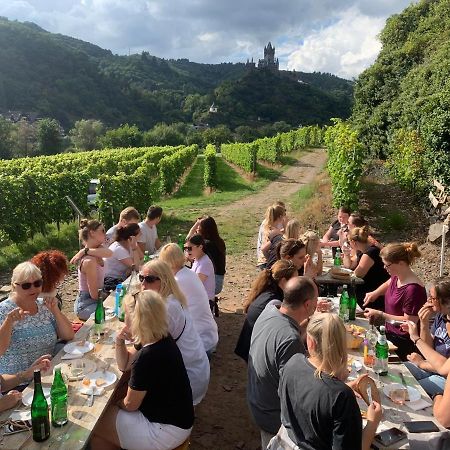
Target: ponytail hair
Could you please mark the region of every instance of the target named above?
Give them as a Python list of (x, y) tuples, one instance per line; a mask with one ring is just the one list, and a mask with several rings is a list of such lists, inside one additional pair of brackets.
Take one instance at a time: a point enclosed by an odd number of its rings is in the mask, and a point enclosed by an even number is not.
[(270, 289), (275, 289), (279, 282), (283, 278), (287, 280), (298, 274), (297, 270), (291, 260), (280, 260), (275, 262), (271, 268), (262, 270), (252, 285), (251, 289), (244, 303), (244, 312), (247, 312), (250, 305), (260, 294)]
[(96, 231), (103, 224), (99, 221), (95, 220), (84, 219), (80, 219), (79, 230), (79, 236), (82, 241), (86, 242), (89, 238), (89, 232), (92, 231)]
[(355, 242), (359, 242), (365, 244), (368, 242), (369, 232), (369, 230), (367, 226), (363, 226), (365, 227), (358, 227), (354, 228), (348, 232), (348, 239)]
[(301, 226), (299, 221), (295, 219), (291, 219), (293, 220), (289, 220), (286, 226), (284, 233), (285, 238), (288, 239), (290, 238), (297, 239), (299, 238), (301, 229)]
[(347, 373), (347, 361), (346, 332), (345, 327), (342, 321), (336, 314), (326, 313), (321, 313), (313, 315), (308, 324), (306, 332), (315, 344), (315, 356), (319, 359), (320, 363), (315, 372), (315, 377), (322, 378), (322, 371), (331, 376), (342, 379), (343, 374)]
[(405, 262), (409, 265), (412, 265), (416, 258), (420, 258), (421, 254), (416, 243), (412, 242), (413, 243), (393, 243), (389, 244), (381, 250), (380, 255), (384, 260), (390, 263), (394, 263)]
[(285, 207), (276, 204), (269, 206), (266, 211), (265, 220), (265, 226), (266, 230), (269, 230), (279, 218), (283, 217), (286, 213), (286, 211)]
[(306, 247), (302, 240), (296, 239), (286, 239), (279, 242), (277, 246), (276, 251), (277, 259), (284, 259), (292, 257), (298, 253), (302, 249)]

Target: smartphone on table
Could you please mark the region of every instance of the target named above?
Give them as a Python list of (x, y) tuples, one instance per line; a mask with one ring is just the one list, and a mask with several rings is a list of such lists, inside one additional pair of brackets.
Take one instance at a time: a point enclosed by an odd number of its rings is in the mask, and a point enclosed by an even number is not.
[(404, 422), (404, 424), (409, 433), (414, 433), (440, 432), (438, 431), (440, 431), (436, 424), (434, 422), (430, 421), (412, 421), (408, 422)]
[(407, 438), (406, 433), (395, 427), (389, 429), (376, 434), (374, 439), (374, 443), (382, 446), (383, 447), (388, 447), (397, 443)]

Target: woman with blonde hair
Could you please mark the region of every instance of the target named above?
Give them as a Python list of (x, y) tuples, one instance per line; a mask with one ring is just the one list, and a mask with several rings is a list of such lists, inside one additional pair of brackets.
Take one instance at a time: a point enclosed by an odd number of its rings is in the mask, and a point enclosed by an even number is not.
[[(391, 277), (374, 291), (367, 293), (364, 300), (365, 314), (369, 319), (378, 318), (388, 321), (400, 321), (405, 322), (409, 320), (417, 322), (419, 318), (418, 313), (427, 300), (427, 295), (423, 283), (410, 267), (417, 258), (421, 256), (416, 243), (402, 243), (398, 244), (389, 244), (381, 250), (380, 254), (385, 268)], [(403, 362), (407, 360), (407, 355), (416, 351), (415, 344), (409, 338), (408, 332), (388, 322), (386, 322), (386, 337), (398, 347), (397, 354)], [(384, 294), (385, 304), (385, 312), (367, 307)]]
[(284, 233), (282, 234), (277, 233), (273, 235), (271, 233), (269, 236), (270, 242), (270, 246), (268, 252), (267, 263), (265, 267), (270, 269), (277, 260), (277, 249), (280, 244), (283, 240), (290, 239), (299, 239), (301, 231), (301, 226), (299, 220), (293, 219), (288, 221), (284, 230)]
[(166, 245), (160, 250), (159, 259), (165, 262), (169, 265), (181, 291), (186, 296), (188, 310), (193, 320), (195, 328), (199, 335), (206, 351), (209, 357), (216, 347), (218, 342), (218, 330), (217, 325), (212, 315), (210, 307), (207, 293), (199, 277), (195, 273), (185, 266), (186, 259), (183, 252), (176, 243), (171, 243)]
[(286, 222), (286, 208), (279, 204), (273, 204), (267, 208), (264, 221), (263, 220), (262, 229), (261, 244), (257, 253), (257, 266), (261, 269), (265, 268), (267, 263), (268, 253), (270, 246), (270, 238), (276, 234), (281, 235)]
[(90, 445), (95, 450), (103, 450), (124, 448), (132, 450), (170, 450), (180, 445), (189, 437), (194, 419), (191, 390), (188, 377), (181, 353), (169, 332), (167, 315), (165, 302), (160, 295), (152, 291), (141, 291), (125, 297), (126, 317), (126, 325), (116, 339), (116, 353), (118, 362), (123, 356), (126, 336), (133, 335), (136, 352), (133, 356), (130, 378), (125, 398), (107, 409), (94, 430)]
[(304, 234), (300, 236), (300, 240), (302, 240), (306, 247), (306, 253), (309, 255), (308, 266), (309, 264), (308, 271), (315, 276), (321, 275), (323, 270), (323, 257), (321, 248), (319, 235), (315, 231), (308, 230)]
[(269, 269), (265, 269), (258, 275), (253, 284), (244, 304), (244, 310), (246, 313), (246, 317), (234, 351), (239, 356), (247, 362), (250, 348), (251, 335), (256, 321), (269, 302), (277, 300), (281, 302), (283, 299), (283, 290), (288, 280), (298, 275), (297, 269), (292, 261), (284, 260), (279, 260)]
[(209, 362), (202, 342), (196, 330), (187, 306), (187, 302), (174, 277), (171, 268), (163, 261), (158, 259), (150, 261), (143, 266), (139, 274), (139, 278), (142, 290), (151, 290), (159, 293), (165, 302), (168, 316), (168, 328), (171, 335), (175, 341), (182, 354), (191, 385), (194, 405), (200, 403), (206, 393), (209, 384), (210, 370)]
[(43, 282), (41, 272), (37, 266), (28, 261), (20, 264), (13, 270), (11, 285), (11, 293), (8, 299), (0, 303), (0, 374), (14, 374), (26, 370), (43, 354), (54, 354), (56, 344), (58, 340), (72, 340), (74, 335), (71, 323), (63, 313), (59, 310), (57, 301), (55, 297), (43, 299), (38, 298), (41, 292)]
[[(348, 240), (351, 249), (357, 257), (353, 263), (350, 249), (343, 252), (344, 256), (343, 259), (344, 267), (353, 269), (356, 276), (364, 280), (364, 284), (356, 285), (356, 295), (358, 304), (362, 307), (366, 293), (376, 290), (378, 287), (389, 279), (389, 275), (385, 269), (380, 254), (380, 249), (377, 245), (372, 245), (369, 240), (369, 230), (367, 226), (352, 228), (348, 233)], [(380, 295), (371, 305), (372, 308), (384, 311), (384, 296)]]
[[(381, 407), (378, 403), (372, 402), (367, 411), (367, 424), (363, 431), (361, 413), (352, 388), (345, 383), (348, 375), (347, 362), (346, 335), (344, 324), (336, 314), (323, 313), (312, 316), (305, 331), (309, 357), (299, 353), (292, 356), (282, 371), (279, 389), (281, 408), (282, 431), (287, 431), (288, 438), (294, 446), (302, 448), (345, 450), (369, 450), (382, 414)], [(275, 448), (278, 434), (272, 441), (268, 448)]]

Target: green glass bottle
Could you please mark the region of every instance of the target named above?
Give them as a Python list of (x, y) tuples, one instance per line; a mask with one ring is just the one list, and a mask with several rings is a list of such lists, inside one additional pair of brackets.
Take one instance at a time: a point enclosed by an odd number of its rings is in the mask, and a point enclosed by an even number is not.
[(149, 252), (147, 251), (145, 251), (144, 254), (143, 262), (144, 264), (150, 261), (150, 259)]
[(349, 291), (349, 300), (348, 304), (349, 316), (349, 320), (356, 320), (356, 305), (357, 307), (356, 291), (355, 286), (352, 282), (351, 288)]
[(338, 247), (336, 250), (336, 251), (333, 263), (335, 267), (340, 267), (342, 264), (341, 249)]
[(45, 441), (50, 435), (50, 426), (48, 404), (43, 392), (41, 381), (41, 375), (40, 370), (34, 370), (34, 393), (31, 405), (32, 436), (34, 441), (39, 442)]
[(98, 292), (97, 306), (96, 307), (94, 319), (95, 323), (95, 329), (98, 335), (100, 335), (103, 331), (103, 325), (105, 321), (105, 311), (103, 303), (102, 293), (102, 289), (99, 289)]
[(375, 358), (374, 371), (382, 376), (387, 375), (388, 371), (388, 363), (389, 349), (385, 332), (385, 327), (380, 325), (380, 333), (375, 348)]
[(54, 369), (54, 377), (53, 382), (50, 393), (51, 399), (51, 418), (53, 426), (58, 427), (65, 425), (68, 421), (67, 407), (68, 401), (68, 392), (61, 373), (61, 365), (56, 365)]
[(182, 235), (181, 233), (179, 234), (178, 235), (177, 243), (180, 248), (184, 251), (184, 248), (185, 240)]
[(347, 285), (343, 285), (343, 288), (342, 293), (340, 298), (339, 313), (339, 317), (345, 322), (347, 322), (349, 318), (349, 297), (347, 291)]
[(126, 294), (126, 287), (127, 286), (123, 285), (122, 290), (120, 294), (120, 298), (119, 302), (120, 306), (119, 314), (118, 319), (119, 317), (119, 321), (124, 322), (125, 320), (125, 311), (124, 298)]

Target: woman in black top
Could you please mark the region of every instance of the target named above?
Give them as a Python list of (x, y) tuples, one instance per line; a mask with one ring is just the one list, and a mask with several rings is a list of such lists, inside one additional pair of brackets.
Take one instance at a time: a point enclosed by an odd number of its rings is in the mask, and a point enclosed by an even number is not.
[[(135, 346), (139, 349), (131, 365), (131, 374), (125, 398), (108, 408), (94, 430), (90, 445), (93, 450), (100, 450), (125, 448), (129, 450), (170, 450), (180, 445), (189, 437), (194, 419), (191, 390), (189, 380), (180, 351), (168, 331), (168, 322), (165, 304), (160, 295), (154, 291), (146, 290), (126, 298), (126, 324), (116, 339), (116, 348), (125, 346), (125, 339), (134, 338)], [(127, 362), (118, 360), (123, 352), (116, 353), (119, 367), (125, 367)]]
[(235, 349), (235, 353), (247, 362), (250, 346), (251, 336), (255, 322), (270, 301), (275, 300), (283, 301), (283, 289), (289, 279), (297, 275), (297, 269), (292, 261), (284, 260), (276, 261), (271, 269), (263, 269), (254, 282), (244, 305), (244, 309), (247, 314)]
[(343, 322), (336, 314), (322, 313), (312, 316), (307, 327), (307, 343), (309, 358), (302, 354), (294, 355), (285, 366), (281, 376), (279, 390), (281, 405), (281, 420), (290, 440), (302, 449), (309, 450), (369, 450), (382, 414), (381, 407), (376, 401), (369, 405), (367, 412), (367, 424), (363, 431), (360, 409), (350, 385), (345, 384), (348, 374), (347, 363), (346, 332)]
[[(351, 230), (348, 234), (348, 240), (350, 244), (351, 249), (344, 248), (344, 266), (353, 269), (356, 276), (364, 279), (364, 284), (356, 286), (356, 294), (358, 303), (362, 308), (366, 293), (374, 291), (391, 277), (385, 269), (380, 254), (380, 247), (370, 244), (369, 239), (369, 230), (366, 226), (361, 228), (357, 227)], [(373, 303), (371, 307), (384, 312), (384, 296), (380, 296)], [(356, 253), (356, 261), (352, 263), (351, 254), (352, 248)]]

